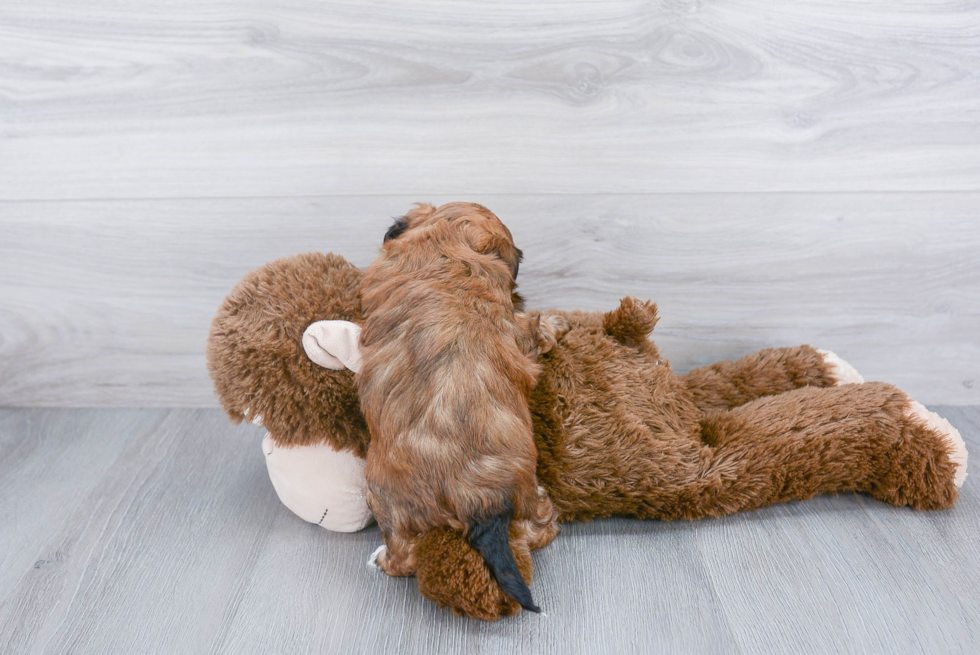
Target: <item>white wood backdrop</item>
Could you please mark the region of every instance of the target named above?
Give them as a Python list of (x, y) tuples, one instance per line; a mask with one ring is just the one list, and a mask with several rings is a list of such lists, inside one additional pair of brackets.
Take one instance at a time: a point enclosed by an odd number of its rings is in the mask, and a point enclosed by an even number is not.
[(837, 350), (869, 377), (895, 382), (925, 402), (980, 404), (980, 10), (977, 2), (811, 0), (781, 4), (749, 0), (524, 2), (360, 2), (201, 0), (162, 3), (143, 0), (5, 0), (0, 6), (0, 405), (214, 405), (202, 358), (208, 323), (221, 298), (246, 271), (274, 257), (310, 250), (335, 250), (360, 265), (368, 264), (389, 220), (415, 200), (484, 202), (510, 225), (527, 255), (521, 282), (533, 306), (606, 308), (627, 292), (658, 300), (664, 317), (655, 336), (679, 370), (771, 345), (808, 343)]

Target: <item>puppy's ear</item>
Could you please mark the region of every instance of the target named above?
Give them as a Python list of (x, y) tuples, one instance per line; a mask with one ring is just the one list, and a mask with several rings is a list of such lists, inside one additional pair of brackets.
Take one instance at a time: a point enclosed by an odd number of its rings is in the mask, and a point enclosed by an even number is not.
[(516, 280), (523, 255), (522, 251), (515, 247), (511, 239), (506, 235), (489, 231), (481, 228), (468, 227), (467, 232), (471, 248), (477, 252), (495, 255), (503, 261), (509, 267), (512, 279)]
[(325, 320), (312, 323), (304, 332), (302, 341), (306, 354), (314, 363), (332, 370), (341, 370), (348, 369), (356, 373), (360, 370), (361, 358), (359, 343), (361, 328), (352, 322), (337, 320)]

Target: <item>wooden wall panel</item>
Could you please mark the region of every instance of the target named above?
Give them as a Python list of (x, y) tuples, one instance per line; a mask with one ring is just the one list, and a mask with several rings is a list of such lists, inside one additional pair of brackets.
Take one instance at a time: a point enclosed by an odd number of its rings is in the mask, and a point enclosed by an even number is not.
[(7, 0), (0, 13), (0, 403), (36, 405), (212, 404), (202, 347), (214, 308), (240, 275), (272, 258), (313, 249), (340, 251), (362, 266), (370, 260), (388, 216), (402, 212), (411, 200), (478, 199), (498, 210), (530, 250), (523, 285), (535, 305), (600, 308), (627, 292), (657, 298), (665, 315), (656, 335), (680, 370), (768, 345), (809, 341), (840, 350), (870, 376), (891, 379), (927, 401), (977, 402), (978, 199), (980, 192), (980, 7), (976, 3), (813, 0), (776, 5), (758, 0), (585, 0), (570, 2), (268, 2), (264, 0), (129, 1)]
[(950, 0), (908, 2), (829, 0), (781, 3), (758, 0), (595, 0), (580, 2), (322, 2), (315, 0), (199, 0), (194, 2), (6, 0), (0, 8), (0, 136), (0, 199), (125, 198), (401, 194), (980, 190), (980, 81), (980, 5)]
[[(808, 343), (837, 351), (869, 378), (894, 382), (924, 402), (980, 404), (980, 193), (904, 194), (693, 194), (554, 196), (468, 196), (491, 207), (509, 224), (526, 257), (519, 281), (531, 307), (598, 309), (613, 307), (621, 296), (631, 294), (658, 301), (663, 317), (653, 336), (679, 371), (771, 346)], [(0, 404), (34, 406), (214, 406), (203, 354), (210, 320), (223, 297), (247, 271), (274, 258), (312, 250), (334, 251), (363, 267), (371, 261), (392, 216), (403, 213), (416, 198), (441, 203), (458, 197), (360, 197), (0, 203), (0, 336)]]

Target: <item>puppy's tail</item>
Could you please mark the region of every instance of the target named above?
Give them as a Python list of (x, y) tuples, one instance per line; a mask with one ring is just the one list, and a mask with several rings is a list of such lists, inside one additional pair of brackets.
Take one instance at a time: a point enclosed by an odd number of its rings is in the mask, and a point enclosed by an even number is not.
[(491, 573), (503, 591), (510, 597), (515, 600), (525, 609), (540, 614), (540, 608), (534, 604), (530, 590), (521, 575), (509, 544), (508, 533), (513, 511), (509, 501), (503, 512), (489, 518), (474, 520), (468, 534), (468, 541), (482, 556)]

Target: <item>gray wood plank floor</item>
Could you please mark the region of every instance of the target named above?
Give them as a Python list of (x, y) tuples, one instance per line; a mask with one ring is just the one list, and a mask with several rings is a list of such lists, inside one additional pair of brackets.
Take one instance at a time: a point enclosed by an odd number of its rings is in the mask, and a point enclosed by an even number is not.
[[(535, 594), (548, 616), (521, 615), (492, 625), (461, 619), (419, 597), (413, 579), (390, 579), (363, 564), (380, 539), (376, 527), (351, 535), (329, 533), (299, 520), (279, 504), (264, 471), (257, 428), (231, 425), (218, 410), (3, 409), (0, 420), (0, 653), (389, 653), (607, 653), (640, 652), (733, 653), (976, 653), (980, 648), (980, 502), (976, 480), (969, 477), (956, 509), (928, 514), (893, 508), (847, 493), (714, 520), (668, 523), (616, 519), (569, 525), (555, 543), (535, 555)], [(974, 453), (980, 446), (980, 407), (933, 407), (959, 428)]]

